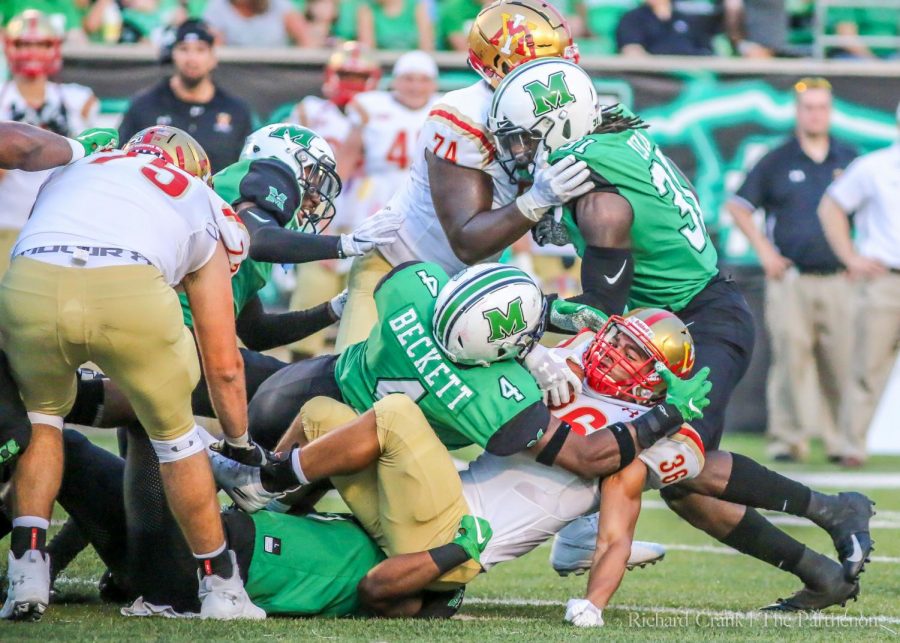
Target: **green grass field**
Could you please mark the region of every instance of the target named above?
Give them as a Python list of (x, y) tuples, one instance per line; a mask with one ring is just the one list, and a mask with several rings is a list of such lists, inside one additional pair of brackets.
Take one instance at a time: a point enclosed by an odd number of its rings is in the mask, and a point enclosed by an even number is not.
[[(739, 639), (772, 640), (900, 640), (900, 484), (861, 489), (878, 503), (873, 532), (878, 551), (863, 577), (860, 601), (816, 615), (772, 616), (755, 609), (800, 589), (796, 578), (732, 551), (692, 528), (665, 509), (657, 495), (648, 492), (636, 537), (665, 544), (670, 549), (665, 560), (656, 566), (628, 573), (610, 608), (603, 613), (607, 624), (603, 631), (581, 632), (563, 623), (564, 601), (582, 593), (586, 577), (558, 578), (548, 565), (549, 545), (542, 546), (524, 558), (498, 567), (470, 584), (463, 609), (455, 619), (446, 622), (310, 619), (271, 619), (261, 623), (221, 623), (180, 620), (124, 618), (118, 615), (118, 606), (100, 604), (95, 586), (103, 567), (90, 549), (80, 554), (59, 584), (60, 602), (52, 606), (39, 624), (0, 624), (0, 640), (38, 638), (47, 640), (140, 639), (268, 639), (397, 641), (402, 640), (452, 641), (597, 639), (666, 641)], [(790, 519), (784, 528), (811, 547), (834, 556), (828, 536), (810, 524)], [(876, 457), (852, 479), (868, 487), (884, 472), (896, 480), (900, 470), (900, 458)], [(826, 474), (823, 481), (840, 485), (842, 472), (825, 464), (823, 453), (814, 450), (813, 462), (780, 469), (800, 475)], [(726, 440), (726, 447), (760, 459), (763, 445), (759, 438), (739, 436)]]

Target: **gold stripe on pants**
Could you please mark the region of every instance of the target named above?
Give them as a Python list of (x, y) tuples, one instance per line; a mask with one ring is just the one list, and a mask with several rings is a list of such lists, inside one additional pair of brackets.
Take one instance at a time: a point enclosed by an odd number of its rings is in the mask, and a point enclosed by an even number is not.
[(76, 368), (87, 361), (95, 362), (122, 389), (147, 432), (153, 439), (170, 440), (182, 435), (194, 426), (190, 396), (201, 375), (195, 344), (184, 323), (177, 295), (154, 266), (133, 265), (90, 268), (58, 266), (17, 256), (0, 284), (0, 323), (11, 368), (27, 410), (55, 416), (65, 416), (72, 407), (76, 392)]

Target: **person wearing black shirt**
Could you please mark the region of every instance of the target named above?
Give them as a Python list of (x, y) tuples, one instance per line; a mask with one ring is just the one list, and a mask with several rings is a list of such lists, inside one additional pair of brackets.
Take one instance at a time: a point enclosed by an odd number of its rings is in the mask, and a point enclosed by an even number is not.
[(624, 14), (621, 19), (616, 31), (617, 48), (622, 55), (709, 55), (713, 54), (710, 39), (710, 34), (699, 29), (691, 17), (674, 8), (671, 0), (647, 0), (644, 4)]
[[(796, 112), (796, 134), (762, 158), (727, 205), (737, 225), (754, 247), (766, 276), (766, 318), (772, 343), (772, 361), (768, 382), (768, 431), (771, 455), (778, 460), (789, 461), (806, 458), (809, 438), (820, 433), (830, 460), (837, 462), (848, 455), (839, 408), (847, 388), (845, 380), (851, 361), (851, 313), (844, 267), (829, 247), (817, 214), (817, 206), (828, 185), (856, 156), (854, 149), (829, 137), (832, 100), (830, 84), (824, 79), (808, 78), (795, 84)], [(758, 228), (751, 215), (756, 209), (765, 209), (767, 235)]]
[(208, 154), (214, 173), (237, 161), (245, 139), (253, 130), (251, 111), (246, 103), (214, 84), (211, 75), (217, 63), (212, 34), (204, 23), (198, 20), (187, 20), (177, 30), (170, 54), (176, 71), (172, 76), (135, 96), (119, 127), (120, 140), (125, 142), (138, 131), (154, 124), (175, 126), (189, 132), (201, 145)]

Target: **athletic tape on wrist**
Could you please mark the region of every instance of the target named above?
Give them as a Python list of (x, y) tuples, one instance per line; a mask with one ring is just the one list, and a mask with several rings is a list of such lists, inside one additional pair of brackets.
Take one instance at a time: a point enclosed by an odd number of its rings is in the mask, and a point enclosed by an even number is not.
[(571, 430), (571, 426), (563, 421), (558, 427), (556, 431), (542, 451), (537, 455), (536, 460), (539, 463), (548, 466), (552, 466)]
[(72, 152), (72, 157), (69, 163), (75, 162), (85, 157), (86, 153), (84, 146), (78, 141), (74, 139), (70, 138), (66, 138)]
[(667, 403), (655, 405), (650, 411), (631, 421), (636, 430), (637, 440), (641, 447), (645, 449), (653, 445), (656, 441), (677, 431), (683, 422), (683, 418), (675, 406)]
[(178, 438), (171, 440), (160, 440), (150, 439), (151, 443), (160, 463), (169, 463), (178, 461), (194, 455), (204, 450), (205, 446), (205, 442), (197, 431), (196, 425), (186, 433)]
[(469, 555), (461, 545), (454, 543), (449, 543), (444, 545), (428, 550), (429, 554), (442, 575), (464, 563), (470, 559)]

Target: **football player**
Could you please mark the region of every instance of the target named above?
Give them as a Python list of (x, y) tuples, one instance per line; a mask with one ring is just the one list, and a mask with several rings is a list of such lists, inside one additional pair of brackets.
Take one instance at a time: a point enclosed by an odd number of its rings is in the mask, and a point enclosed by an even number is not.
[[(490, 222), (497, 220), (497, 213), (516, 209), (515, 198), (521, 188), (517, 179), (508, 175), (496, 159), (495, 149), (486, 121), (493, 90), (507, 72), (534, 58), (553, 57), (577, 60), (578, 53), (566, 21), (549, 2), (541, 0), (498, 1), (480, 10), (469, 32), (469, 65), (483, 78), (475, 84), (446, 94), (431, 110), (417, 142), (410, 169), (410, 178), (386, 207), (406, 216), (396, 242), (354, 263), (350, 273), (348, 304), (337, 337), (336, 350), (341, 351), (352, 343), (364, 340), (375, 322), (376, 312), (372, 293), (379, 280), (394, 267), (415, 259), (435, 262), (451, 275), (478, 261), (496, 259), (509, 242), (499, 244), (477, 257), (452, 238), (473, 221), (488, 221), (479, 231), (478, 248), (492, 239), (508, 237), (509, 225), (494, 229)], [(590, 188), (584, 163), (568, 167), (556, 166), (540, 189), (551, 192), (557, 204)], [(542, 390), (557, 387), (559, 396), (567, 400), (569, 385), (580, 386), (580, 380), (570, 377), (571, 371), (535, 362)], [(532, 361), (544, 352), (539, 348), (532, 352)], [(520, 224), (518, 237), (529, 228)]]
[[(208, 158), (193, 138), (178, 129), (155, 127), (139, 134), (120, 151), (97, 154), (56, 170), (41, 189), (31, 215), (16, 244), (13, 261), (0, 286), (0, 319), (11, 370), (32, 424), (31, 442), (18, 460), (12, 482), (15, 504), (8, 573), (11, 587), (0, 616), (9, 619), (39, 619), (49, 601), (49, 561), (45, 544), (51, 509), (62, 479), (62, 421), (74, 402), (76, 386), (75, 368), (90, 359), (118, 380), (146, 430), (159, 461), (162, 484), (199, 568), (201, 615), (212, 618), (265, 618), (247, 597), (219, 520), (213, 481), (190, 406), (190, 392), (199, 377), (198, 344), (215, 406), (226, 436), (239, 444), (248, 442), (244, 384), (235, 331), (229, 277), (246, 253), (247, 235), (231, 208), (207, 186), (210, 176)], [(188, 293), (195, 316), (197, 341), (185, 330), (173, 287), (181, 284)]]
[[(719, 273), (715, 248), (706, 231), (700, 205), (689, 181), (644, 131), (642, 121), (625, 107), (611, 107), (586, 119), (594, 131), (583, 137), (573, 118), (584, 118), (577, 104), (593, 82), (582, 69), (565, 61), (539, 61), (520, 67), (507, 76), (495, 92), (489, 118), (501, 158), (508, 167), (540, 175), (548, 169), (538, 154), (549, 150), (549, 162), (567, 163), (574, 157), (587, 164), (595, 187), (591, 192), (566, 204), (562, 216), (563, 235), (552, 212), (540, 225), (541, 232), (562, 242), (573, 241), (582, 258), (583, 294), (573, 299), (614, 314), (626, 307), (654, 306), (675, 312), (690, 328), (696, 345), (697, 365), (710, 367), (713, 387), (708, 411), (693, 423), (708, 453), (717, 450), (724, 427), (725, 406), (750, 361), (754, 339), (752, 315), (735, 283)], [(661, 494), (676, 513), (730, 546), (798, 575), (805, 583), (804, 589), (775, 607), (782, 609), (817, 609), (842, 602), (859, 591), (856, 582), (871, 548), (868, 523), (873, 513), (871, 500), (860, 494), (825, 496), (776, 473), (737, 453), (707, 460), (703, 481), (669, 487)], [(835, 564), (783, 533), (750, 507), (770, 509), (808, 517), (830, 533), (845, 569), (845, 577), (835, 580)], [(695, 490), (702, 488), (721, 501), (702, 496)], [(476, 244), (476, 235), (462, 238)], [(547, 214), (546, 200), (538, 210)]]
[[(90, 88), (72, 83), (58, 83), (48, 80), (60, 71), (62, 64), (61, 46), (64, 34), (57, 30), (51, 20), (40, 11), (29, 9), (11, 19), (5, 29), (5, 55), (13, 78), (0, 85), (0, 120), (11, 120), (31, 124), (64, 136), (71, 136), (95, 125), (99, 104)], [(13, 170), (0, 173), (0, 201), (3, 205), (0, 221), (0, 275), (8, 268), (10, 251), (20, 230), (27, 220), (39, 188), (50, 171), (32, 172)]]
[[(439, 98), (436, 94), (438, 69), (432, 57), (424, 51), (413, 51), (401, 55), (393, 66), (392, 91), (371, 91), (356, 95), (347, 107), (347, 114), (353, 127), (342, 148), (341, 161), (348, 168), (355, 168), (361, 165), (359, 179), (353, 181), (353, 188), (347, 197), (347, 207), (355, 218), (366, 218), (382, 208), (400, 187), (408, 175), (418, 135), (433, 104)], [(344, 169), (343, 176), (351, 173)]]

